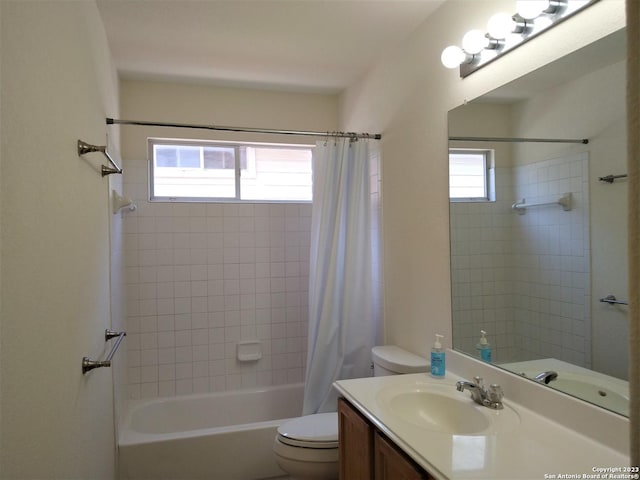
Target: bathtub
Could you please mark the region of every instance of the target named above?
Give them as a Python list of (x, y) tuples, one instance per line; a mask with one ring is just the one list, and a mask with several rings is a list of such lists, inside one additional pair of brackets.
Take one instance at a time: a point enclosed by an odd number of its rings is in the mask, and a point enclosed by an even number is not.
[(537, 374), (547, 371), (555, 371), (558, 375), (557, 379), (550, 382), (548, 386), (625, 416), (629, 416), (629, 386), (627, 381), (581, 367), (553, 358), (542, 359), (503, 364), (500, 366), (529, 378), (534, 378)]
[(272, 451), (273, 440), (279, 424), (289, 418), (300, 416), (302, 411), (303, 383), (255, 389), (136, 401), (130, 404), (119, 433), (119, 470), (121, 479), (186, 480), (194, 479), (221, 480), (251, 480), (281, 476), (285, 473), (277, 466)]

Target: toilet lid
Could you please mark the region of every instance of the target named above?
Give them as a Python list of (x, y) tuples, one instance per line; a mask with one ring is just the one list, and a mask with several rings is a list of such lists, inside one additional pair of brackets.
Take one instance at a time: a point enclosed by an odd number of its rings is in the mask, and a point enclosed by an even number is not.
[(338, 442), (338, 421), (337, 412), (330, 412), (303, 416), (289, 420), (281, 424), (277, 429), (280, 441), (288, 445), (315, 448), (337, 448)]

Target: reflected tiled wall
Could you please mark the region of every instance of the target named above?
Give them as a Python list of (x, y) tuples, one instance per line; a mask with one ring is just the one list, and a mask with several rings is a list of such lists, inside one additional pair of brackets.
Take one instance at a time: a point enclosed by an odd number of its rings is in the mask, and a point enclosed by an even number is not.
[(477, 353), (475, 346), (480, 338), (480, 330), (487, 331), (495, 360), (502, 361), (513, 358), (515, 354), (514, 317), (514, 289), (511, 264), (513, 245), (511, 240), (513, 215), (511, 208), (514, 199), (512, 168), (495, 168), (496, 202), (451, 203), (452, 316), (453, 322), (453, 339), (455, 348), (473, 354)]
[[(588, 191), (588, 154), (579, 154), (512, 168), (496, 169), (497, 201), (484, 203), (460, 203), (451, 205), (452, 272), (453, 286), (453, 331), (456, 348), (475, 354), (481, 328), (487, 331), (495, 362), (505, 362), (552, 357), (590, 368), (590, 257)], [(572, 211), (565, 211), (559, 206), (532, 207), (523, 215), (516, 214), (511, 208), (512, 203), (525, 199), (527, 203), (555, 201), (566, 192), (572, 192), (574, 205)]]
[(571, 211), (565, 211), (559, 206), (535, 207), (528, 210), (526, 215), (514, 215), (514, 276), (516, 296), (516, 331), (517, 345), (521, 360), (552, 357), (585, 367), (591, 368), (591, 311), (589, 211), (588, 155), (583, 153), (522, 166), (515, 169), (516, 198), (524, 198), (530, 203), (557, 201), (559, 197), (568, 192), (572, 194), (573, 206)]
[[(139, 398), (237, 389), (299, 382), (303, 381), (307, 346), (309, 240), (311, 216), (311, 204), (250, 204), (150, 203), (147, 199), (147, 178), (146, 161), (128, 161), (124, 181), (124, 193), (133, 198), (138, 207), (135, 212), (125, 213), (125, 268), (128, 322), (129, 397)], [(258, 362), (239, 363), (236, 359), (236, 345), (239, 340), (260, 339), (263, 356)]]

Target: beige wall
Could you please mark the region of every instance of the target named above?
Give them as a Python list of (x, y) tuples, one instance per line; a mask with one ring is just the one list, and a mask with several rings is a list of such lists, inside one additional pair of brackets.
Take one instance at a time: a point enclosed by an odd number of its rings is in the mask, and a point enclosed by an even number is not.
[(110, 326), (109, 182), (96, 171), (103, 159), (98, 154), (79, 159), (76, 150), (77, 139), (104, 145), (106, 138), (105, 115), (117, 115), (117, 85), (99, 15), (93, 2), (38, 2), (2, 1), (2, 70), (1, 125), (2, 137), (1, 222), (2, 237), (1, 398), (1, 476), (8, 479), (59, 478), (114, 479), (115, 456), (112, 369), (100, 369), (83, 376), (80, 369), (83, 355), (101, 359), (105, 350), (104, 330)]
[[(462, 107), (451, 110), (448, 114), (448, 136), (501, 137), (508, 137), (512, 135), (511, 105), (504, 103), (471, 103)], [(495, 150), (495, 168), (512, 166), (512, 144), (507, 142), (452, 142), (448, 146), (452, 148), (467, 148), (488, 149)]]
[(435, 333), (443, 333), (449, 346), (451, 333), (450, 313), (447, 155), (447, 111), (518, 77), (624, 26), (624, 0), (604, 0), (465, 79), (459, 79), (457, 71), (444, 69), (439, 61), (442, 49), (451, 44), (459, 44), (463, 33), (472, 28), (483, 28), (492, 13), (514, 9), (511, 1), (470, 2), (463, 0), (449, 0), (395, 51), (391, 53), (359, 83), (351, 87), (341, 98), (341, 128), (382, 132), (384, 261), (385, 275), (385, 318), (386, 340), (426, 356)]
[[(275, 129), (324, 131), (337, 129), (338, 109), (338, 98), (334, 95), (291, 93), (276, 91), (241, 89), (165, 82), (155, 82), (132, 80), (123, 80), (121, 90), (122, 117), (126, 119), (188, 124), (234, 126)], [(238, 139), (245, 141), (315, 144), (314, 137), (281, 136), (212, 131), (204, 130), (122, 126), (122, 151), (124, 159), (143, 160), (147, 158), (147, 137), (188, 138), (227, 140)]]

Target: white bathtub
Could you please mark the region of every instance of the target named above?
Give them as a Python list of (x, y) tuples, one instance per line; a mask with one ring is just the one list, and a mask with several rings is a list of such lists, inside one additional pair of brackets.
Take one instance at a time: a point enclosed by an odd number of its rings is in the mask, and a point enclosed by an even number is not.
[(550, 382), (548, 386), (625, 416), (629, 416), (629, 386), (627, 381), (581, 367), (553, 358), (540, 359), (504, 364), (500, 365), (513, 372), (519, 373), (529, 378), (534, 378), (537, 374), (547, 371), (555, 371), (558, 375), (557, 379)]
[(285, 419), (300, 416), (302, 411), (303, 383), (249, 390), (194, 395), (132, 402), (129, 407), (119, 434), (119, 470), (121, 479), (186, 480), (194, 479), (221, 480), (252, 480), (284, 475), (276, 463), (272, 451), (273, 442), (277, 427)]

